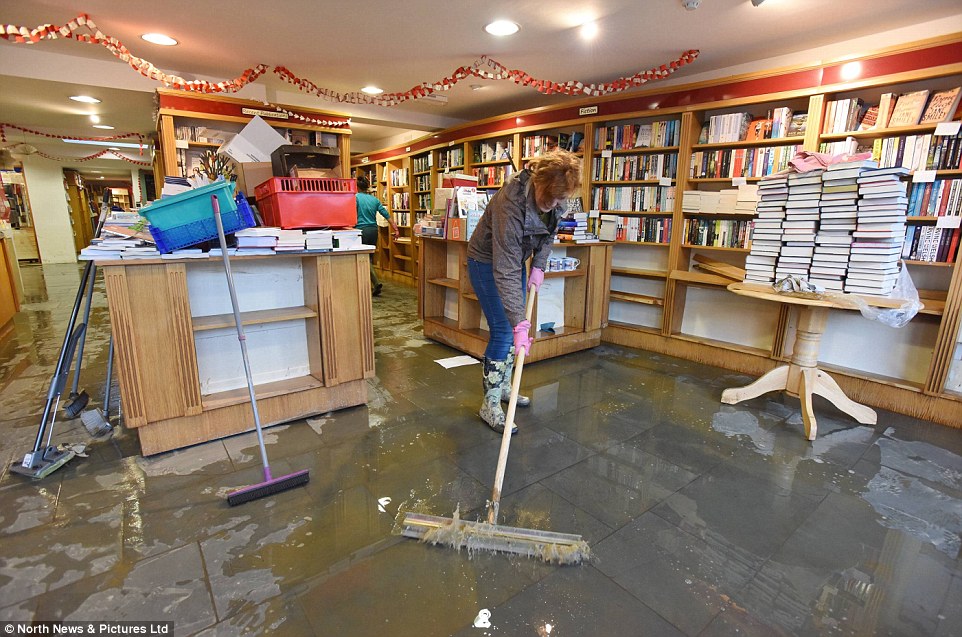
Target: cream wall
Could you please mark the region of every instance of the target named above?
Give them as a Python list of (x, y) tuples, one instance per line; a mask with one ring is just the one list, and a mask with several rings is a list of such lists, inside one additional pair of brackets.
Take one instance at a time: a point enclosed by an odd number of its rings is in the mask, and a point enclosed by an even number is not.
[(37, 241), (41, 260), (44, 264), (59, 263), (73, 263), (77, 261), (74, 243), (74, 238), (64, 184), (63, 170), (60, 164), (34, 155), (26, 157), (23, 162), (25, 180), (35, 227)]

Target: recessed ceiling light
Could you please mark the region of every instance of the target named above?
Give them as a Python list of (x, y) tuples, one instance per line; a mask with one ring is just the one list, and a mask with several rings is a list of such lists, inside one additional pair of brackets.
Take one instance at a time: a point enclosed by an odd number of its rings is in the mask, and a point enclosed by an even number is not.
[(497, 20), (485, 26), (484, 29), (487, 33), (497, 36), (504, 36), (511, 35), (519, 31), (520, 27), (517, 23), (507, 20)]
[(94, 124), (92, 127), (94, 128), (108, 130), (114, 130), (114, 127), (109, 125), (101, 124)]
[(141, 38), (146, 41), (155, 44), (163, 46), (173, 46), (178, 44), (178, 41), (164, 34), (156, 33), (148, 33), (142, 35)]
[(93, 124), (97, 124), (101, 121), (99, 115), (94, 114), (90, 114), (90, 119)]
[(69, 96), (71, 100), (84, 103), (96, 104), (101, 102), (101, 100), (90, 96), (82, 95), (77, 95), (75, 96)]
[(473, 84), (469, 87), (473, 90), (481, 90), (483, 87), (483, 85), (477, 84)]
[(372, 85), (362, 87), (361, 91), (367, 94), (372, 95), (377, 95), (383, 93), (384, 90)]
[(595, 38), (599, 32), (599, 28), (597, 22), (587, 22), (581, 26), (581, 36), (583, 39), (590, 40)]

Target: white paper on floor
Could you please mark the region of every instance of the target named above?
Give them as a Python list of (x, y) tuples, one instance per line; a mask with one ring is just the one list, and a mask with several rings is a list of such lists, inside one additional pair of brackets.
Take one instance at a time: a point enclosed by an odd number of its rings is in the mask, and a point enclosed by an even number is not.
[(481, 362), (469, 355), (462, 355), (443, 359), (439, 359), (435, 361), (446, 369), (462, 366), (476, 364)]

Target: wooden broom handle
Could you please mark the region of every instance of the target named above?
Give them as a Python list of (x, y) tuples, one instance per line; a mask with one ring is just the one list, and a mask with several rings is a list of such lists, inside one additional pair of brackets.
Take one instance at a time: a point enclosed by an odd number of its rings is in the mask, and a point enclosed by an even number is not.
[[(510, 399), (506, 415), (491, 501), (489, 505), (487, 520), (488, 524), (497, 524), (501, 493), (516, 411), (526, 350), (526, 348), (516, 353), (514, 373), (512, 378)], [(531, 321), (537, 289), (533, 286), (529, 286), (526, 307), (526, 320)]]

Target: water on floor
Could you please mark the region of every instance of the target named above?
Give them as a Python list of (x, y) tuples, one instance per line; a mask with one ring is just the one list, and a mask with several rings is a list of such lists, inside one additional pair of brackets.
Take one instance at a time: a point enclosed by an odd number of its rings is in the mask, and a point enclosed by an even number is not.
[[(31, 448), (80, 277), (73, 265), (24, 268), (29, 297), (12, 334), (0, 343), (0, 620), (175, 619), (176, 635), (488, 636), (725, 635), (956, 635), (962, 633), (962, 432), (882, 411), (876, 428), (858, 425), (826, 403), (818, 401), (819, 438), (806, 442), (796, 400), (771, 394), (733, 407), (719, 403), (721, 390), (750, 381), (744, 376), (643, 351), (607, 346), (525, 366), (523, 386), (533, 405), (519, 412), (520, 431), (511, 444), (500, 523), (583, 535), (594, 553), (587, 565), (560, 567), (521, 557), (424, 546), (393, 534), (400, 509), (483, 517), (501, 440), (474, 415), (480, 399), (480, 366), (444, 368), (434, 361), (460, 353), (423, 338), (416, 316), (414, 289), (388, 283), (374, 304), (377, 375), (369, 382), (369, 404), (271, 428), (265, 438), (275, 474), (307, 468), (312, 473), (309, 485), (231, 509), (224, 493), (260, 480), (260, 459), (253, 433), (147, 458), (140, 457), (135, 433), (118, 426), (110, 439), (92, 441), (81, 423), (58, 414), (54, 442), (89, 443), (86, 453), (43, 480), (29, 481), (7, 469)], [(108, 338), (106, 300), (97, 287), (80, 384), (101, 407)], [(117, 391), (108, 412), (117, 422)]]

